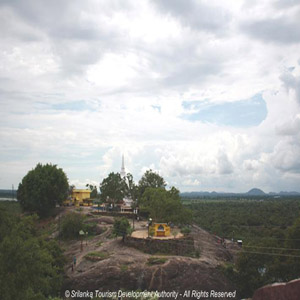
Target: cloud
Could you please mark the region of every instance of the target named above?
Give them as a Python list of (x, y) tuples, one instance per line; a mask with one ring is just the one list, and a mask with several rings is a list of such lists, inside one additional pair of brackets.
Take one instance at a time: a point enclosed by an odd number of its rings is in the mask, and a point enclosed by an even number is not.
[(287, 172), (296, 173), (300, 174), (300, 143), (293, 140), (289, 140), (285, 141), (282, 141), (277, 144), (271, 156), (272, 160), (273, 160), (275, 168), (278, 169), (283, 172)]
[(276, 127), (276, 131), (278, 135), (287, 136), (297, 136), (297, 135), (300, 131), (300, 115), (295, 115), (297, 116), (293, 117), (289, 120), (281, 124)]
[(224, 153), (219, 153), (218, 158), (218, 170), (219, 174), (225, 175), (226, 174), (232, 174), (234, 169), (232, 164), (229, 160), (226, 154)]
[(285, 9), (283, 8), (287, 9), (292, 8), (296, 6), (300, 6), (299, 1), (295, 0), (278, 0), (274, 1), (274, 6), (279, 9)]
[(224, 10), (219, 7), (211, 5), (208, 5), (204, 2), (198, 2), (193, 0), (187, 2), (183, 2), (179, 0), (168, 0), (164, 1), (154, 1), (154, 4), (164, 13), (169, 13), (174, 17), (179, 19), (185, 26), (189, 26), (197, 30), (201, 30), (214, 33), (223, 32), (227, 29), (231, 18), (229, 11)]
[[(283, 44), (294, 44), (300, 42), (300, 34), (298, 29), (300, 25), (300, 7), (298, 2), (297, 6), (291, 1), (277, 1), (273, 7), (275, 8), (274, 12), (270, 7), (264, 7), (263, 9), (273, 12), (263, 16), (262, 12), (254, 14), (254, 16), (245, 21), (241, 22), (240, 29), (247, 34), (254, 38), (259, 39), (264, 42), (271, 42)], [(282, 10), (283, 7), (287, 8), (293, 8), (288, 10)]]
[(280, 78), (284, 84), (284, 85), (288, 91), (292, 90), (295, 94), (296, 99), (300, 106), (300, 75), (298, 76), (296, 76), (292, 73), (293, 69), (292, 70), (287, 70), (283, 73), (281, 74)]
[(39, 162), (54, 162), (66, 171), (70, 181), (83, 186), (87, 181), (99, 182), (111, 171), (120, 171), (121, 156), (124, 152), (126, 168), (138, 181), (146, 169), (152, 168), (161, 174), (170, 185), (176, 185), (181, 191), (196, 189), (226, 191), (246, 191), (255, 186), (268, 190), (297, 190), (299, 179), (298, 155), (299, 145), (299, 88), (300, 84), (298, 24), (298, 7), (294, 2), (244, 1), (191, 1), (185, 3), (178, 1), (89, 1), (58, 1), (2, 1), (0, 5), (1, 28), (0, 59), (0, 155), (0, 188), (6, 188), (18, 183), (25, 174)]

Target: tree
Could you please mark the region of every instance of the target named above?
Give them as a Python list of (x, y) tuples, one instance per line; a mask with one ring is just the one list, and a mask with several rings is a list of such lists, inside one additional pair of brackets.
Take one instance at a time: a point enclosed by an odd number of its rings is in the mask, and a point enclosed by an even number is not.
[(100, 183), (101, 198), (104, 202), (108, 199), (107, 198), (112, 202), (113, 206), (114, 207), (116, 203), (117, 203), (121, 202), (126, 194), (126, 184), (125, 180), (121, 177), (119, 173), (116, 173), (112, 172), (107, 176), (109, 177), (104, 178), (101, 184)]
[(138, 195), (138, 187), (135, 183), (133, 179), (133, 178), (132, 174), (128, 173), (127, 174), (125, 178), (126, 184), (126, 196), (133, 200), (133, 205), (132, 203), (133, 208), (136, 208)]
[(68, 192), (68, 197), (71, 197), (74, 189), (75, 189), (75, 185), (71, 184), (73, 185), (69, 185)]
[(20, 299), (28, 300), (37, 299), (35, 300), (45, 299), (49, 296), (54, 296), (59, 293), (63, 279), (63, 271), (64, 259), (63, 254), (56, 241), (52, 240), (48, 241), (41, 236), (36, 228), (37, 216), (32, 216), (20, 218), (8, 213), (4, 210), (0, 210), (0, 220), (10, 219), (9, 224), (0, 223), (1, 238), (0, 243), (0, 291), (1, 299), (11, 300)]
[(79, 231), (83, 229), (84, 229), (84, 216), (80, 214), (73, 212), (75, 213), (69, 213), (64, 216), (61, 222), (61, 226), (60, 235), (63, 239), (75, 239), (79, 237)]
[(49, 164), (43, 165), (39, 163), (33, 170), (29, 171), (22, 181), (19, 185), (17, 193), (17, 198), (20, 203), (21, 207), (26, 211), (33, 212), (37, 212), (41, 216), (46, 216), (50, 214), (57, 204), (62, 204), (63, 200), (67, 198), (69, 188), (68, 181), (67, 177), (63, 170), (59, 168), (55, 165)]
[(171, 196), (175, 198), (180, 200), (180, 192), (177, 188), (176, 189), (173, 185), (169, 191), (168, 191)]
[(300, 218), (296, 219), (293, 225), (288, 229), (286, 246), (289, 248), (300, 249)]
[(180, 200), (179, 193), (174, 193), (174, 189), (167, 191), (162, 188), (147, 188), (143, 194), (143, 197), (141, 198), (140, 205), (141, 210), (149, 213), (150, 217), (156, 222), (171, 222), (179, 224), (188, 223), (190, 222), (192, 217), (191, 213), (188, 209), (184, 208)]
[(122, 236), (122, 240), (124, 243), (126, 236), (126, 235), (130, 233), (130, 227), (131, 229), (129, 222), (127, 218), (123, 217), (121, 218), (116, 218), (114, 223), (113, 232), (116, 236)]
[(90, 198), (94, 199), (97, 198), (97, 187), (91, 184), (86, 184), (86, 187), (90, 189), (91, 191)]
[(151, 170), (147, 170), (140, 180), (138, 185), (139, 189), (140, 197), (142, 197), (144, 192), (145, 192), (146, 188), (160, 188), (165, 189), (166, 183), (164, 179), (158, 174), (150, 169)]
[[(295, 220), (295, 221), (293, 225), (288, 229), (286, 243), (285, 243), (287, 248), (296, 249), (300, 249), (300, 217)], [(295, 257), (288, 257), (286, 262), (285, 263), (286, 267), (287, 265), (287, 277), (289, 280), (300, 277), (299, 276), (300, 264), (300, 262), (299, 258)]]

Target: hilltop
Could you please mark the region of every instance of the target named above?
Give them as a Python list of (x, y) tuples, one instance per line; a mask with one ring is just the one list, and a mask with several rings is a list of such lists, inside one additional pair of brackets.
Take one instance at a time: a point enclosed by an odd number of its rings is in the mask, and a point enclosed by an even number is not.
[(246, 193), (247, 195), (260, 196), (266, 195), (265, 192), (260, 189), (256, 188), (253, 188)]
[[(121, 289), (126, 290), (147, 290), (170, 291), (175, 290), (181, 292), (188, 290), (192, 290), (196, 287), (209, 291), (217, 287), (221, 290), (234, 291), (235, 289), (231, 282), (226, 278), (220, 269), (220, 266), (227, 262), (233, 262), (239, 248), (229, 241), (227, 249), (219, 243), (219, 239), (200, 228), (196, 226), (192, 227), (191, 235), (194, 239), (196, 248), (200, 254), (200, 258), (174, 255), (148, 254), (122, 243), (120, 238), (111, 238), (113, 218), (100, 216), (89, 216), (90, 221), (98, 224), (101, 233), (88, 241), (86, 246), (84, 242), (83, 252), (80, 251), (80, 241), (63, 242), (63, 246), (65, 250), (65, 256), (68, 262), (65, 269), (66, 275), (62, 291), (67, 290), (86, 290), (117, 291)], [(145, 228), (147, 222), (141, 221), (134, 225), (136, 229), (140, 229)], [(77, 264), (76, 269), (72, 271), (71, 265), (74, 255), (77, 259)], [(67, 208), (67, 210), (73, 210), (73, 208)], [(183, 299), (179, 297), (176, 299)]]

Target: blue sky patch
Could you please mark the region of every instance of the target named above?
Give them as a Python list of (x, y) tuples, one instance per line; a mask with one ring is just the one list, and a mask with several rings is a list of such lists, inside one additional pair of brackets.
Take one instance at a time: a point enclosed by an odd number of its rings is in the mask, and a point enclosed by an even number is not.
[(161, 113), (161, 106), (157, 105), (152, 105), (152, 107), (153, 109), (159, 111), (157, 112)]
[(185, 101), (181, 104), (186, 111), (181, 117), (186, 120), (193, 121), (198, 121), (218, 124), (219, 125), (225, 125), (237, 127), (249, 127), (258, 125), (266, 118), (267, 114), (267, 109), (266, 104), (261, 94), (258, 94), (249, 99), (232, 102), (228, 102), (219, 104), (213, 104), (209, 102), (209, 100), (205, 99), (202, 101)]

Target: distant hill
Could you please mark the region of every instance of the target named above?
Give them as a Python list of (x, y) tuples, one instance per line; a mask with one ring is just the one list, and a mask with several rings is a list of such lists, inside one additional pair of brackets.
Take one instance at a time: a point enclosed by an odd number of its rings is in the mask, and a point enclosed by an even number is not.
[(252, 188), (254, 189), (249, 190), (246, 194), (255, 196), (266, 195), (262, 190), (257, 188)]
[(284, 191), (280, 191), (279, 195), (288, 196), (295, 196), (300, 195), (300, 193), (299, 192), (291, 191), (292, 192)]
[(252, 189), (245, 193), (232, 193), (218, 192), (212, 191), (214, 192), (202, 191), (184, 192), (180, 194), (182, 196), (180, 197), (189, 198), (212, 198), (225, 197), (223, 198), (230, 197), (281, 197), (296, 196), (300, 196), (299, 192), (292, 191), (290, 192), (286, 191), (282, 191), (278, 193), (273, 192), (267, 193), (269, 194), (266, 193), (262, 190), (258, 188), (252, 188)]

